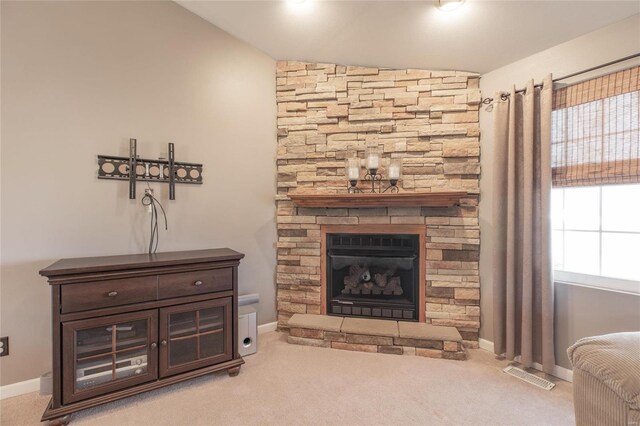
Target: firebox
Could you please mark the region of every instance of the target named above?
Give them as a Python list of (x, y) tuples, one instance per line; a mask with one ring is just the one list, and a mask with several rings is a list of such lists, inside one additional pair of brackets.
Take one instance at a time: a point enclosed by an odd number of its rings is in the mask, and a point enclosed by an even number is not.
[(376, 234), (326, 233), (326, 298), (327, 314), (332, 315), (399, 319), (407, 321), (418, 321), (419, 286), (420, 238), (415, 234)]

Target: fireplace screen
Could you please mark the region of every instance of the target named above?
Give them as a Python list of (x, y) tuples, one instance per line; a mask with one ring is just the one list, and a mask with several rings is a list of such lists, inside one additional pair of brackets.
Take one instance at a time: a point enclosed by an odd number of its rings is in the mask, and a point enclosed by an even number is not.
[(418, 321), (419, 259), (420, 249), (418, 235), (410, 234), (391, 235), (385, 234), (327, 234), (326, 272), (327, 294), (327, 313), (331, 315), (371, 317)]

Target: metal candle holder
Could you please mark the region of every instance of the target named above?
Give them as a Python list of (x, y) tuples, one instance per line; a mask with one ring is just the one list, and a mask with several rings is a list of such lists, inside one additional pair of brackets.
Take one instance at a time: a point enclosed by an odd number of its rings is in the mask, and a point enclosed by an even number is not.
[(348, 186), (348, 193), (362, 193), (363, 191), (359, 188), (356, 186), (358, 181), (356, 180), (349, 180), (350, 186)]
[[(382, 191), (381, 183), (384, 178), (383, 174), (379, 172), (379, 166), (382, 160), (379, 151), (375, 148), (368, 148), (365, 153), (365, 158), (364, 162), (366, 166), (366, 173), (363, 180), (371, 182), (371, 189), (370, 193), (386, 193), (384, 192), (396, 193), (400, 191), (397, 185), (401, 172), (401, 159), (391, 159), (388, 170), (390, 175), (389, 182), (391, 184)], [(361, 167), (359, 157), (345, 159), (345, 172), (349, 184), (347, 187), (348, 193), (363, 193), (364, 191), (357, 187), (359, 176), (359, 171)]]
[(399, 191), (399, 187), (398, 189), (397, 184), (398, 180), (394, 179), (390, 179), (390, 185), (381, 193), (384, 193), (388, 191), (392, 193), (398, 193)]
[(375, 183), (378, 182), (378, 192), (380, 192), (381, 187), (380, 189), (381, 182), (383, 177), (382, 174), (378, 174), (378, 170), (376, 169), (368, 169), (364, 179), (370, 181), (371, 181), (371, 193), (375, 193)]

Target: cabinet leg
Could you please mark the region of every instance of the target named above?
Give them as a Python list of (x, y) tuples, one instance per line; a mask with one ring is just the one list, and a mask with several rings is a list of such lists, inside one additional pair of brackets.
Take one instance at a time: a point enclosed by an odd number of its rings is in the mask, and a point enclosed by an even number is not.
[(228, 369), (228, 373), (230, 377), (234, 377), (238, 375), (240, 371), (240, 366), (236, 366), (238, 367), (233, 367)]
[(49, 426), (64, 426), (68, 425), (71, 421), (72, 417), (72, 414), (69, 414), (69, 415), (51, 420), (46, 424)]

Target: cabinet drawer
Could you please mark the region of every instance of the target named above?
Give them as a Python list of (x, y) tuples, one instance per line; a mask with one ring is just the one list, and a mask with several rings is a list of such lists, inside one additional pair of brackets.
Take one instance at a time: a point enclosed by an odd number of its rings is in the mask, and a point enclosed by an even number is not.
[(66, 313), (107, 307), (157, 300), (157, 276), (141, 277), (100, 281), (63, 285), (61, 289), (61, 301), (62, 313)]
[(232, 273), (232, 268), (222, 268), (220, 269), (215, 269), (191, 272), (161, 275), (159, 277), (159, 299), (185, 296), (227, 290), (231, 290), (233, 286)]

